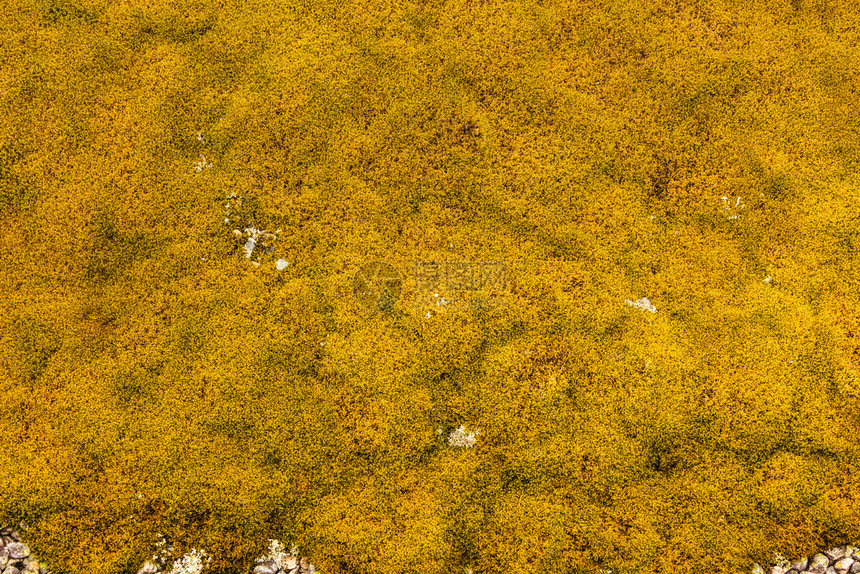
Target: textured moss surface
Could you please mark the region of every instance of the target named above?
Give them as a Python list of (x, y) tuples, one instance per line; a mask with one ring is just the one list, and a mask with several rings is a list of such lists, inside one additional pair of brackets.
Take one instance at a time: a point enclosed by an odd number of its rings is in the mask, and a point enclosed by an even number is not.
[[(860, 539), (860, 443), (860, 383), (857, 261), (860, 146), (857, 117), (859, 11), (851, 1), (565, 2), (197, 1), (9, 0), (1, 12), (0, 153), (0, 523), (30, 523), (29, 543), (57, 574), (131, 574), (152, 554), (156, 531), (170, 536), (179, 556), (194, 546), (213, 556), (212, 573), (247, 572), (272, 537), (297, 546), (326, 574), (472, 571), (561, 573), (744, 572), (778, 552), (791, 557)], [(385, 260), (404, 272), (413, 260), (505, 262), (510, 280), (500, 309), (447, 309), (429, 317), (403, 300), (385, 313), (366, 313), (354, 302), (349, 283), (362, 262)], [(252, 266), (222, 217), (230, 193), (243, 196), (242, 212), (262, 228), (282, 230), (274, 250)], [(442, 433), (464, 425), (481, 432), (474, 449), (450, 447)], [(624, 304), (648, 296), (656, 314)], [(194, 168), (202, 153), (212, 167)]]

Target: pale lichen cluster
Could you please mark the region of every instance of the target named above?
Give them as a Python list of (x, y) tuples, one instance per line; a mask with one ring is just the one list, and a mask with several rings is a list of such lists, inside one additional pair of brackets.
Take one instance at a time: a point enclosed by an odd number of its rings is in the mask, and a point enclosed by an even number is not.
[[(263, 255), (273, 252), (275, 248), (274, 244), (282, 230), (277, 229), (273, 232), (258, 228), (254, 222), (244, 218), (241, 213), (242, 196), (232, 193), (227, 198), (224, 213), (224, 225), (232, 228), (232, 235), (242, 241), (242, 249), (245, 259), (251, 259), (255, 254), (258, 259)], [(276, 264), (279, 270), (286, 267), (286, 260), (279, 260)], [(250, 261), (255, 265), (259, 265), (259, 261)]]

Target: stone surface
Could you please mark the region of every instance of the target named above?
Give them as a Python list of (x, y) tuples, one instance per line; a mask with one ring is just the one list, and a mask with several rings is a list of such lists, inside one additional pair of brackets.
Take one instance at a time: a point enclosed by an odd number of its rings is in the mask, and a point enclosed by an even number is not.
[(280, 570), (273, 560), (270, 560), (258, 565), (254, 568), (254, 574), (275, 574)]
[(19, 542), (15, 542), (6, 546), (11, 560), (22, 560), (30, 555), (30, 550), (28, 546)]
[(818, 567), (825, 569), (829, 566), (830, 560), (825, 554), (821, 553), (816, 553), (811, 559), (809, 564), (808, 569), (812, 569)]
[(855, 561), (853, 565), (851, 567), (849, 571), (852, 574), (857, 574), (860, 570), (860, 561)]
[[(774, 561), (777, 565), (768, 570), (772, 574), (860, 574), (860, 550), (852, 546), (828, 549), (790, 565), (781, 555)], [(40, 561), (32, 555), (28, 546), (20, 541), (17, 531), (7, 526), (0, 529), (0, 574), (52, 574), (46, 563)], [(254, 574), (314, 574), (315, 569), (306, 557), (295, 555), (299, 552), (294, 547), (291, 554), (279, 550), (278, 541), (271, 541), (273, 545), (273, 554), (260, 559), (261, 563), (253, 569)], [(159, 574), (160, 570), (156, 564), (151, 560), (144, 563), (137, 574)], [(752, 574), (765, 574), (765, 570), (758, 564), (753, 564)]]

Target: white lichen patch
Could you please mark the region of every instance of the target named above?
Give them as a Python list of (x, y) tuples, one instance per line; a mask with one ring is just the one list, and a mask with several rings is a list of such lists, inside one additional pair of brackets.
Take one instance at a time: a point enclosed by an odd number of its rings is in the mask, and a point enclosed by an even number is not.
[[(274, 252), (274, 243), (281, 232), (280, 228), (274, 232), (261, 229), (249, 220), (242, 221), (241, 213), (242, 197), (232, 192), (227, 199), (224, 211), (224, 225), (233, 227), (232, 232), (236, 239), (243, 241), (242, 248), (246, 259), (250, 259), (256, 254), (264, 254)], [(278, 270), (283, 270), (288, 263), (282, 259), (277, 262)], [(251, 261), (255, 265), (259, 265), (259, 261)]]
[(212, 162), (206, 160), (205, 156), (201, 153), (198, 161), (194, 162), (194, 167), (196, 172), (200, 172), (204, 169), (212, 169)]
[(193, 547), (191, 552), (185, 555), (179, 560), (175, 562), (168, 574), (200, 574), (207, 563), (211, 562), (212, 558), (207, 556), (203, 550), (199, 551)]
[(476, 431), (466, 434), (464, 425), (462, 425), (448, 436), (448, 445), (457, 447), (470, 448), (474, 446), (476, 442), (476, 435), (480, 435), (480, 431)]
[(723, 202), (723, 206), (720, 210), (727, 214), (728, 219), (737, 219), (739, 210), (744, 208), (744, 204), (741, 202), (741, 198), (738, 196), (733, 204), (727, 196), (720, 197)]
[(656, 307), (652, 304), (648, 298), (644, 297), (634, 302), (630, 300), (625, 300), (625, 303), (629, 305), (652, 313), (656, 313)]
[(243, 247), (245, 254), (245, 259), (250, 259), (256, 245), (256, 240), (253, 238), (249, 238), (246, 242)]
[(280, 570), (291, 574), (298, 571), (300, 567), (305, 569), (312, 573), (316, 570), (312, 564), (308, 564), (305, 558), (300, 559), (298, 550), (294, 545), (289, 553), (285, 552), (283, 545), (277, 540), (270, 539), (269, 553), (255, 561), (259, 563), (273, 562)]

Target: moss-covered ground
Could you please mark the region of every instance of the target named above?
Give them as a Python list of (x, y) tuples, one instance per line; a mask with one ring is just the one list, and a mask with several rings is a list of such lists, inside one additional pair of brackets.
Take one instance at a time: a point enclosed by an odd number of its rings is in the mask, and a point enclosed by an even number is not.
[[(213, 573), (247, 572), (272, 538), (296, 544), (324, 574), (483, 573), (736, 573), (779, 553), (792, 557), (860, 539), (860, 360), (858, 42), (860, 9), (850, 0), (661, 0), (497, 1), (267, 0), (210, 1), (6, 0), (0, 23), (0, 524), (28, 521), (30, 546), (60, 574), (129, 574), (153, 553), (155, 531), (169, 535), (180, 555), (194, 546), (211, 554)], [(378, 259), (406, 273), (412, 261), (504, 262), (509, 276), (501, 307), (440, 309), (429, 316), (403, 299), (377, 313), (358, 306), (350, 288), (358, 267)], [(243, 214), (263, 229), (282, 229), (273, 250), (251, 263), (223, 219), (225, 197), (241, 195)], [(481, 431), (473, 448), (450, 446), (444, 434), (462, 425)], [(657, 313), (625, 304), (647, 296)]]

